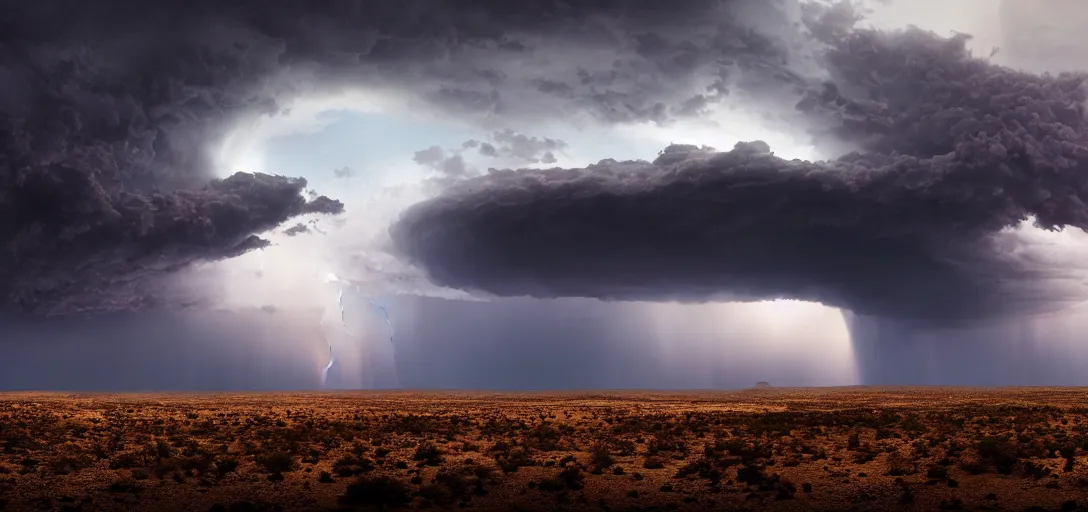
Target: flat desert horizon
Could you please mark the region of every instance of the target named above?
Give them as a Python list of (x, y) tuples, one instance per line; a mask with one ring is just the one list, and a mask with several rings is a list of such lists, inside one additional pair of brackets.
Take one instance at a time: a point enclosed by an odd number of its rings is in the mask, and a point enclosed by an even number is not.
[(371, 391), (171, 393), (0, 392), (0, 510), (309, 511), (421, 509), (513, 510), (1085, 510), (1088, 498), (1088, 388), (1024, 387), (994, 388), (907, 387), (760, 388), (732, 391)]

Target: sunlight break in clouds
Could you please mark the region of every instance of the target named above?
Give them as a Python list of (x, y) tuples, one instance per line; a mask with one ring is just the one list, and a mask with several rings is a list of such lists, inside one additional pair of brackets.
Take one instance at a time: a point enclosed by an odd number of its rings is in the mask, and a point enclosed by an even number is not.
[[(315, 163), (315, 170), (292, 168), (291, 172), (308, 177), (315, 188), (336, 191), (331, 195), (345, 201), (348, 212), (338, 221), (314, 224), (314, 229), (329, 235), (298, 237), (271, 236), (278, 245), (269, 250), (264, 279), (276, 285), (232, 285), (225, 296), (236, 303), (279, 302), (285, 311), (305, 310), (329, 292), (311, 286), (312, 266), (363, 280), (373, 290), (423, 294), (456, 293), (429, 285), (422, 276), (389, 256), (385, 229), (404, 207), (427, 195), (419, 185), (428, 175), (409, 162), (408, 155), (367, 154), (359, 180), (330, 181), (331, 170), (342, 162)], [(723, 359), (734, 362), (754, 354), (797, 355), (800, 347), (832, 347), (803, 357), (827, 356), (811, 363), (833, 369), (829, 374), (798, 382), (838, 384), (852, 382), (856, 374), (843, 355), (850, 355), (849, 335), (838, 312), (825, 306), (802, 302), (769, 301), (747, 304), (631, 304), (632, 308), (643, 308), (661, 331), (656, 335), (668, 360), (694, 362), (679, 348), (699, 339), (705, 345), (694, 352), (720, 348)], [(645, 123), (618, 124), (607, 128), (580, 120), (567, 125), (555, 122), (538, 124), (549, 131), (541, 134), (571, 141), (555, 164), (562, 167), (583, 166), (605, 157), (653, 159), (657, 150), (671, 143), (704, 145), (725, 149), (740, 140), (765, 140), (779, 157), (812, 160), (834, 157), (785, 133), (760, 131), (760, 114), (726, 104), (704, 118), (656, 125)], [(296, 103), (285, 116), (249, 120), (229, 135), (216, 158), (230, 172), (241, 165), (269, 171), (269, 148), (301, 133), (324, 133), (345, 111), (383, 116), (391, 121), (409, 116), (408, 101), (389, 95), (356, 93)], [(995, 13), (934, 4), (927, 7), (894, 1), (887, 9), (877, 11), (869, 23), (882, 28), (898, 28), (913, 24), (942, 33), (956, 31), (976, 33), (971, 45), (976, 54), (987, 54), (1001, 37), (993, 30)], [(1038, 244), (1045, 233), (1026, 224), (1001, 234), (1010, 245), (1007, 255), (1027, 262), (1038, 260), (1048, 265), (1062, 259), (1074, 260), (1075, 251), (1067, 244)], [(732, 342), (728, 347), (715, 347), (714, 329), (741, 332), (751, 344)], [(450, 125), (449, 134), (463, 132), (465, 139), (484, 137), (482, 129)], [(454, 134), (445, 143), (419, 138), (418, 148), (456, 146)], [(415, 115), (420, 127), (450, 120), (425, 120)], [(382, 186), (397, 183), (396, 195)], [(231, 262), (245, 266), (246, 256)], [(410, 140), (418, 138), (407, 132), (400, 135)], [(246, 273), (231, 269), (232, 277)]]
[[(361, 152), (365, 139), (345, 147), (305, 144), (292, 151), (293, 140), (351, 139), (356, 130), (369, 130), (353, 119), (374, 119), (373, 126), (386, 128), (379, 138), (402, 137), (421, 149), (431, 146), (455, 146), (465, 139), (486, 138), (486, 131), (438, 118), (426, 119), (417, 112), (411, 114), (394, 95), (356, 93), (296, 102), (281, 115), (248, 118), (227, 136), (215, 155), (223, 176), (239, 170), (300, 175), (308, 179), (310, 186), (344, 202), (347, 212), (335, 219), (303, 218), (307, 233), (287, 237), (283, 232), (290, 224), (264, 235), (276, 244), (264, 250), (202, 268), (221, 275), (217, 300), (226, 309), (274, 307), (280, 315), (295, 315), (312, 323), (319, 310), (336, 316), (338, 288), (323, 281), (327, 273), (343, 276), (366, 294), (406, 293), (469, 299), (466, 294), (433, 286), (411, 268), (399, 264), (388, 252), (385, 231), (403, 208), (426, 196), (425, 180), (433, 176), (410, 161), (411, 154), (390, 154), (391, 140)], [(849, 339), (837, 310), (820, 305), (790, 301), (754, 303), (689, 305), (638, 303), (618, 304), (622, 311), (645, 311), (658, 327), (655, 336), (665, 359), (675, 362), (671, 371), (682, 371), (694, 361), (703, 361), (704, 387), (715, 387), (715, 372), (764, 367), (757, 380), (773, 379), (784, 383), (819, 385), (852, 383), (855, 373), (849, 359)], [(753, 114), (722, 108), (701, 120), (669, 126), (640, 124), (606, 127), (584, 122), (577, 126), (548, 123), (546, 133), (532, 134), (570, 141), (552, 166), (580, 166), (617, 155), (652, 160), (670, 142), (729, 147), (755, 125)], [(360, 369), (339, 378), (347, 386), (372, 387), (373, 383), (362, 375), (383, 340), (377, 339), (376, 317), (360, 321), (358, 311), (349, 313), (372, 339), (359, 341), (367, 350), (350, 352), (343, 348), (345, 331), (338, 327), (315, 330), (315, 340), (299, 341), (314, 346), (316, 359), (334, 342), (343, 356), (337, 364)], [(789, 157), (813, 158), (815, 149), (798, 145), (789, 135), (766, 132), (763, 138), (772, 141)], [(357, 158), (351, 167), (357, 173), (349, 179), (336, 179), (333, 170), (343, 165), (337, 158)], [(466, 153), (468, 165), (481, 168), (491, 163)], [(286, 167), (296, 160), (312, 168)]]
[[(328, 358), (321, 366), (322, 381), (326, 386), (354, 388), (388, 387), (394, 384), (375, 381), (375, 366), (393, 370), (391, 339), (385, 319), (346, 311), (344, 294), (356, 293), (375, 297), (392, 292), (397, 284), (385, 266), (396, 263), (382, 256), (382, 227), (390, 222), (397, 205), (414, 199), (413, 195), (388, 190), (389, 185), (399, 180), (413, 181), (411, 165), (394, 168), (363, 182), (336, 178), (333, 166), (307, 154), (315, 168), (297, 174), (307, 178), (311, 187), (323, 189), (352, 208), (352, 213), (336, 218), (305, 217), (298, 220), (301, 228), (291, 234), (289, 225), (280, 227), (265, 236), (275, 244), (262, 251), (206, 266), (204, 270), (220, 275), (218, 300), (223, 307), (234, 309), (272, 307), (280, 314), (321, 321), (312, 331), (316, 340), (303, 340)], [(223, 176), (239, 171), (287, 174), (268, 161), (271, 144), (302, 134), (320, 134), (346, 115), (388, 116), (399, 108), (393, 96), (353, 93), (294, 102), (286, 113), (273, 117), (257, 117), (244, 120), (228, 135), (215, 156)], [(383, 167), (392, 164), (387, 155), (378, 155), (374, 160)], [(345, 276), (330, 281), (328, 275)]]

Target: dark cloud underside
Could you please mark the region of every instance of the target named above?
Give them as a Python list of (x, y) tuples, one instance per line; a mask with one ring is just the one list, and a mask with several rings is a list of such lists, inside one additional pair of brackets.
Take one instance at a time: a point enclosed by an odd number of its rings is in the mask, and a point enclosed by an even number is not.
[(691, 114), (691, 97), (705, 95), (705, 84), (747, 74), (772, 77), (764, 61), (781, 70), (787, 48), (740, 18), (769, 27), (788, 26), (782, 11), (753, 1), (682, 0), (677, 2), (598, 0), (587, 2), (447, 0), (297, 2), (284, 0), (204, 0), (177, 2), (43, 0), (5, 3), (0, 12), (0, 307), (55, 314), (144, 308), (169, 301), (156, 292), (163, 276), (194, 262), (231, 256), (263, 244), (248, 237), (308, 211), (337, 213), (342, 207), (324, 199), (305, 205), (295, 195), (305, 184), (288, 178), (241, 176), (208, 185), (216, 173), (207, 151), (243, 116), (280, 114), (294, 97), (343, 87), (389, 86), (466, 118), (587, 115), (606, 122), (661, 121)]
[[(440, 162), (454, 187), (414, 209), (393, 230), (402, 251), (442, 284), (512, 294), (701, 300), (717, 296), (810, 298), (870, 313), (925, 319), (962, 318), (1054, 301), (1036, 289), (1048, 272), (999, 251), (1000, 230), (1032, 215), (1045, 227), (1086, 226), (1083, 76), (1040, 77), (1002, 69), (967, 55), (963, 38), (944, 39), (916, 30), (892, 34), (854, 29), (857, 14), (844, 2), (832, 5), (783, 0), (588, 1), (584, 2), (455, 0), (301, 2), (244, 0), (175, 2), (41, 0), (0, 7), (0, 299), (4, 307), (53, 314), (176, 305), (159, 291), (162, 277), (195, 262), (233, 256), (266, 243), (253, 236), (305, 213), (337, 213), (344, 207), (323, 197), (301, 200), (305, 182), (283, 177), (240, 175), (218, 182), (208, 151), (241, 117), (282, 114), (293, 98), (348, 87), (389, 87), (470, 122), (538, 121), (588, 117), (599, 122), (675, 122), (722, 101), (738, 102), (765, 114), (767, 125), (807, 130), (827, 154), (858, 153), (821, 163), (784, 162), (755, 145), (717, 155), (675, 148), (657, 163), (605, 162), (586, 170), (502, 172), (476, 177), (446, 154)], [(477, 150), (545, 161), (548, 142), (510, 136)]]
[(392, 230), (401, 251), (440, 284), (503, 295), (574, 296), (619, 299), (681, 300), (798, 298), (847, 307), (860, 313), (943, 322), (1040, 307), (1062, 298), (1038, 294), (1047, 274), (1003, 252), (1003, 230), (1033, 216), (1042, 227), (1088, 227), (1088, 128), (1085, 123), (1085, 75), (1037, 76), (1004, 69), (968, 55), (963, 37), (945, 39), (915, 29), (893, 33), (857, 30), (834, 38), (824, 58), (831, 80), (803, 91), (796, 109), (819, 120), (817, 139), (841, 141), (859, 150), (835, 160), (814, 163), (779, 159), (761, 142), (742, 144), (723, 154), (692, 147), (671, 146), (654, 163), (605, 161), (584, 169), (499, 171), (467, 181), (409, 210)]

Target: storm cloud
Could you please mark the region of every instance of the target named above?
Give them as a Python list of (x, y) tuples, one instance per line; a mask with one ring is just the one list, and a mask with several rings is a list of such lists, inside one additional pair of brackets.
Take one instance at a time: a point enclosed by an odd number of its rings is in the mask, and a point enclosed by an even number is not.
[(0, 305), (42, 315), (144, 309), (171, 302), (161, 290), (162, 278), (193, 263), (232, 256), (267, 243), (254, 236), (303, 213), (338, 213), (343, 206), (320, 196), (308, 204), (300, 198), (305, 182), (285, 177), (238, 175), (219, 182), (210, 150), (243, 118), (286, 114), (294, 98), (355, 88), (396, 91), (429, 108), (485, 124), (497, 117), (552, 119), (585, 116), (597, 122), (666, 122), (699, 112), (694, 103), (717, 101), (730, 90), (779, 91), (804, 81), (805, 59), (791, 60), (791, 40), (784, 35), (800, 14), (796, 2), (683, 0), (676, 2), (602, 0), (590, 2), (498, 2), (487, 0), (345, 1), (320, 4), (250, 0), (171, 2), (45, 0), (9, 4), (0, 9), (0, 241)]
[(818, 34), (829, 46), (821, 58), (830, 79), (798, 90), (797, 111), (812, 119), (814, 141), (853, 150), (841, 157), (819, 162), (780, 159), (762, 142), (741, 143), (726, 153), (690, 146), (669, 146), (655, 162), (606, 160), (582, 169), (495, 171), (461, 183), (407, 211), (391, 230), (399, 250), (438, 284), (504, 296), (571, 296), (610, 299), (701, 301), (794, 298), (844, 307), (860, 314), (939, 323), (1059, 307), (1068, 300), (1084, 300), (1083, 284), (1070, 270), (1025, 257), (1015, 227), (1029, 220), (1046, 229), (1088, 228), (1088, 126), (1085, 119), (1085, 74), (1038, 76), (996, 66), (967, 52), (965, 35), (945, 38), (916, 29), (893, 32), (865, 30)]

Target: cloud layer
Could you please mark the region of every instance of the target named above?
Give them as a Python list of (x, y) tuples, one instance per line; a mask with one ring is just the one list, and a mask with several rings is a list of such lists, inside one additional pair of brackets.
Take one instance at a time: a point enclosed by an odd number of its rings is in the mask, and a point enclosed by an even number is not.
[(229, 256), (262, 243), (249, 237), (307, 211), (334, 213), (341, 207), (322, 198), (307, 206), (294, 196), (305, 184), (291, 178), (242, 176), (208, 185), (216, 173), (208, 151), (246, 116), (284, 114), (294, 98), (352, 88), (397, 91), (427, 108), (501, 129), (502, 119), (588, 119), (595, 122), (664, 122), (699, 113), (701, 106), (723, 97), (731, 89), (771, 90), (751, 83), (796, 83), (799, 75), (788, 64), (791, 48), (781, 34), (798, 15), (796, 2), (684, 0), (672, 2), (601, 0), (591, 2), (434, 0), (310, 3), (250, 0), (169, 2), (46, 0), (5, 6), (0, 17), (0, 241), (0, 305), (40, 314), (142, 308), (167, 300), (156, 292), (160, 277), (191, 263)]
[(950, 322), (1016, 311), (1053, 307), (1073, 296), (1052, 292), (1053, 281), (1067, 279), (1069, 269), (1053, 268), (1010, 250), (1024, 240), (1010, 229), (1031, 218), (1044, 228), (1088, 227), (1088, 127), (1085, 120), (1085, 75), (1037, 76), (998, 67), (968, 54), (963, 35), (947, 39), (915, 29), (891, 33), (863, 30), (816, 34), (829, 46), (822, 59), (830, 80), (798, 88), (797, 111), (814, 120), (814, 137), (855, 151), (825, 162), (788, 161), (775, 157), (764, 142), (743, 143), (727, 153), (686, 146), (667, 147), (655, 162), (604, 161), (584, 169), (497, 171), (459, 183), (438, 197), (412, 207), (391, 230), (399, 249), (425, 270), (437, 284), (507, 296), (572, 296), (616, 299), (683, 300), (797, 298), (845, 307), (860, 313), (931, 322)]
[(268, 244), (256, 236), (300, 215), (339, 213), (344, 205), (305, 191), (304, 180), (248, 173), (219, 181), (209, 151), (243, 118), (287, 113), (293, 99), (355, 88), (396, 93), (421, 110), (478, 124), (496, 135), (475, 150), (530, 163), (548, 163), (563, 142), (520, 136), (503, 125), (516, 122), (670, 123), (701, 115), (713, 103), (741, 104), (763, 113), (766, 126), (805, 130), (825, 155), (848, 155), (816, 164), (778, 159), (756, 142), (717, 155), (702, 148), (672, 146), (654, 164), (607, 161), (583, 170), (472, 173), (451, 153), (419, 155), (426, 165), (441, 166), (450, 189), (410, 211), (392, 230), (402, 252), (440, 284), (500, 294), (694, 300), (790, 296), (840, 305), (865, 313), (939, 321), (1049, 306), (1070, 296), (1052, 294), (1052, 283), (1068, 278), (1040, 260), (1023, 257), (1023, 237), (1006, 229), (1031, 218), (1048, 228), (1086, 225), (1083, 76), (1040, 77), (1002, 69), (966, 54), (963, 37), (944, 39), (917, 30), (893, 33), (856, 30), (857, 12), (846, 3), (739, 0), (540, 2), (507, 3), (483, 0), (340, 2), (316, 6), (283, 0), (165, 3), (108, 0), (104, 3), (47, 0), (5, 8), (0, 23), (0, 219), (0, 305), (50, 315), (182, 305), (191, 300), (163, 293), (162, 278), (193, 263), (230, 257)]

